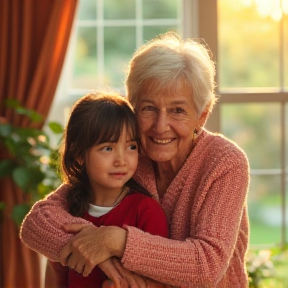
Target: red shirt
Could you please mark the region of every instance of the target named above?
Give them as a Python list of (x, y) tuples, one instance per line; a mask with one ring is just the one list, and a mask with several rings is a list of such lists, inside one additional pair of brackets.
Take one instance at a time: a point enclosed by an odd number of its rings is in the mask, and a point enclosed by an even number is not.
[[(144, 231), (154, 235), (158, 235), (167, 238), (169, 235), (167, 222), (165, 214), (161, 207), (157, 201), (149, 197), (139, 193), (133, 193), (127, 195), (119, 204), (106, 214), (99, 217), (94, 217), (85, 212), (83, 218), (91, 222), (96, 226), (117, 226), (122, 227), (125, 225), (134, 226)], [(107, 277), (97, 265), (92, 271), (89, 276), (85, 277), (71, 269), (69, 270), (68, 283), (68, 288), (94, 288), (102, 287), (103, 282)]]

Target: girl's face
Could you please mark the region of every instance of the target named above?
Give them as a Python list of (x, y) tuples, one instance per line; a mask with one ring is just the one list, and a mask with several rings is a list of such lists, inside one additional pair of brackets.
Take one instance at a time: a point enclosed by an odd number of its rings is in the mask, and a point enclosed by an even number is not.
[(138, 163), (138, 149), (136, 139), (131, 139), (126, 126), (124, 126), (118, 142), (110, 142), (98, 144), (92, 147), (86, 152), (85, 163), (86, 169), (90, 182), (90, 184), (94, 192), (98, 193), (110, 191), (115, 191), (116, 194), (121, 190), (125, 183), (132, 177), (136, 170)]

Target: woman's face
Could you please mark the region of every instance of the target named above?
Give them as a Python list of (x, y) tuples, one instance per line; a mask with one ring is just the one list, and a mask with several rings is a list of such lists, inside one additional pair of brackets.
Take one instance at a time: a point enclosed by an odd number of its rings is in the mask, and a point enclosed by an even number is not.
[(154, 93), (152, 88), (147, 85), (141, 89), (138, 98), (138, 102), (136, 106), (136, 113), (140, 136), (141, 146), (144, 151), (150, 158), (158, 163), (163, 162), (169, 162), (176, 167), (183, 164), (185, 160), (191, 151), (191, 143), (193, 139), (194, 129), (198, 127), (197, 122), (197, 114), (191, 96), (191, 91), (184, 85), (184, 81), (180, 81), (173, 87), (173, 91), (162, 91)]

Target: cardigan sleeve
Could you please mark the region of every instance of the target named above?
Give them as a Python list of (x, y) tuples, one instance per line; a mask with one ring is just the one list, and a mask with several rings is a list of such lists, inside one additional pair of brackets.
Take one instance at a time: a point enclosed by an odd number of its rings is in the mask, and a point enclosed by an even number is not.
[(32, 208), (23, 221), (20, 230), (20, 238), (24, 244), (33, 250), (42, 254), (52, 261), (58, 261), (58, 255), (61, 250), (74, 235), (72, 234), (67, 234), (62, 228), (63, 225), (68, 224), (85, 224), (93, 225), (93, 224), (79, 217), (75, 217), (68, 213), (67, 202), (66, 197), (69, 187), (68, 185), (62, 184), (56, 191), (48, 195), (48, 197), (35, 203)]
[[(128, 233), (125, 251), (122, 260), (124, 267), (137, 273), (164, 283), (184, 287), (216, 287), (226, 274), (229, 264), (240, 260), (234, 255), (238, 250), (245, 250), (245, 246), (248, 240), (248, 235), (240, 226), (245, 225), (246, 209), (246, 200), (249, 181), (249, 166), (246, 156), (241, 152), (234, 155), (227, 155), (221, 159), (217, 159), (214, 169), (209, 171), (205, 185), (202, 185), (201, 197), (196, 201), (202, 202), (197, 215), (197, 222), (193, 227), (187, 220), (187, 225), (190, 225), (190, 233), (186, 239), (177, 240), (167, 239), (151, 235), (133, 227), (127, 227)], [(245, 279), (245, 271), (239, 271), (238, 267), (246, 265), (242, 263), (233, 270), (234, 275), (241, 275), (235, 279), (239, 283), (232, 287), (246, 287), (245, 280), (237, 280), (238, 279)], [(234, 279), (229, 279), (229, 285), (220, 287), (230, 287)], [(176, 214), (180, 211), (173, 211), (176, 220), (180, 217)]]

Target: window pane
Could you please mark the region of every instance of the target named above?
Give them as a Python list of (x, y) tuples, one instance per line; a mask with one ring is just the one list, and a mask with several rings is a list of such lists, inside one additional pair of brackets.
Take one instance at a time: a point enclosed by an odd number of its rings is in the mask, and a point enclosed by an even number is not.
[(248, 156), (251, 169), (278, 169), (281, 167), (280, 160), (280, 136), (281, 138), (280, 129), (280, 104), (276, 103), (252, 104), (254, 103), (242, 104), (221, 104), (221, 132), (237, 143), (244, 149)]
[(143, 29), (143, 36), (144, 42), (150, 40), (156, 36), (160, 34), (162, 34), (169, 31), (175, 31), (177, 32), (178, 30), (176, 26), (144, 26)]
[(135, 11), (135, 0), (120, 0), (122, 1), (116, 0), (103, 0), (104, 8), (104, 19), (135, 19), (136, 16)]
[(220, 89), (234, 87), (279, 87), (280, 83), (279, 65), (280, 41), (280, 21), (273, 18), (273, 11), (279, 9), (279, 1), (269, 0), (263, 1), (241, 0), (218, 0), (218, 35), (219, 33), (218, 59), (219, 85)]
[(143, 18), (146, 19), (161, 19), (178, 18), (178, 13), (177, 15), (179, 0), (143, 0)]
[(281, 204), (281, 180), (280, 176), (252, 175), (248, 197), (248, 203), (250, 226), (251, 231), (250, 238), (250, 244), (262, 244), (281, 243), (281, 223), (282, 219)]
[(286, 3), (285, 10), (286, 14), (285, 14), (283, 19), (284, 23), (284, 50), (284, 84), (286, 92), (288, 89), (288, 0), (287, 0), (283, 3)]
[(92, 82), (94, 86), (97, 82), (97, 56), (96, 51), (97, 45), (96, 47), (97, 32), (96, 28), (92, 27), (81, 27), (77, 29), (77, 33), (76, 46), (73, 55), (72, 54), (73, 60), (73, 74), (71, 84), (71, 88), (83, 88), (87, 89), (91, 88)]
[[(105, 83), (115, 87), (124, 86), (124, 81), (125, 75), (124, 73), (128, 63), (136, 47), (136, 32), (135, 27), (106, 27), (104, 30), (105, 40), (104, 38), (105, 68)], [(121, 35), (121, 41), (119, 41), (119, 35)]]
[(80, 20), (87, 20), (96, 19), (97, 11), (96, 0), (80, 0), (79, 3), (77, 15), (77, 19)]

